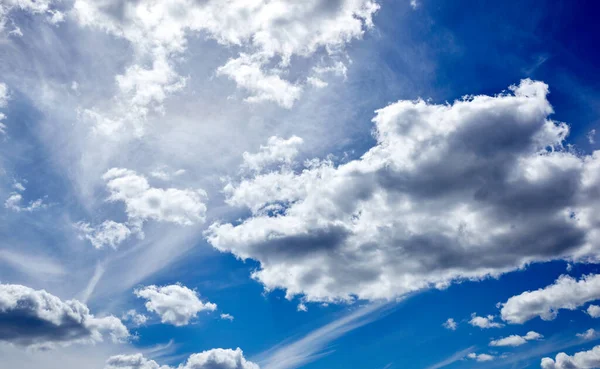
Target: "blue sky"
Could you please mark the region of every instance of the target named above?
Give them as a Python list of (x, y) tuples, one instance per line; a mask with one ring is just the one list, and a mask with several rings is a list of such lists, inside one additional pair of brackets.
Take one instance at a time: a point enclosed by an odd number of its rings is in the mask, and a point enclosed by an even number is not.
[(491, 1), (363, 0), (311, 1), (0, 0), (0, 342), (1, 368), (197, 369), (394, 368), (501, 368), (586, 369), (600, 367), (600, 268), (600, 174), (600, 79), (596, 4), (592, 1)]

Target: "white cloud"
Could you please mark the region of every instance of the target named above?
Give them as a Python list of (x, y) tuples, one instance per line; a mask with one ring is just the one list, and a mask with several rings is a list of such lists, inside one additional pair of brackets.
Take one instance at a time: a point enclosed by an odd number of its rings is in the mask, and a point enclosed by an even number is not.
[[(258, 365), (250, 361), (246, 360), (241, 349), (237, 348), (236, 350), (226, 349), (214, 349), (191, 355), (184, 364), (177, 367), (179, 369), (259, 369)], [(119, 355), (108, 358), (105, 369), (174, 369), (173, 367), (167, 366), (160, 366), (156, 361), (145, 358), (142, 354), (135, 354), (131, 355)]]
[(150, 113), (163, 111), (163, 105), (167, 97), (185, 87), (185, 79), (176, 72), (176, 62), (186, 50), (188, 36), (199, 32), (225, 46), (242, 51), (218, 69), (218, 73), (229, 77), (248, 93), (247, 102), (273, 101), (289, 109), (302, 94), (303, 86), (297, 82), (284, 79), (288, 71), (292, 56), (307, 58), (318, 52), (324, 52), (328, 55), (340, 54), (350, 41), (361, 38), (365, 30), (373, 26), (372, 17), (379, 7), (370, 0), (344, 0), (333, 4), (325, 0), (315, 0), (299, 3), (287, 0), (267, 1), (252, 1), (236, 0), (224, 6), (220, 1), (175, 0), (162, 2), (149, 0), (120, 2), (118, 7), (112, 4), (88, 0), (76, 0), (72, 12), (80, 25), (99, 29), (128, 40), (134, 48), (134, 61), (125, 73), (116, 77), (119, 89), (113, 111), (101, 111), (95, 108), (85, 109), (82, 117), (87, 117), (95, 126), (97, 132), (118, 137), (122, 136), (124, 127), (131, 125), (136, 136), (144, 134), (145, 120)]
[(89, 343), (102, 342), (106, 335), (110, 336), (115, 342), (123, 340), (129, 337), (129, 332), (119, 319), (113, 316), (98, 318), (91, 314), (87, 306), (76, 300), (63, 301), (57, 297), (43, 290), (35, 290), (25, 286), (10, 284), (0, 284), (0, 340), (17, 345), (45, 348), (51, 348), (56, 345), (65, 346), (77, 343)]
[(206, 206), (203, 201), (207, 194), (202, 190), (168, 188), (164, 189), (151, 187), (146, 178), (131, 170), (120, 168), (112, 168), (105, 173), (103, 177), (110, 193), (109, 201), (122, 201), (126, 207), (126, 212), (131, 222), (151, 220), (169, 222), (184, 225), (191, 225), (205, 221)]
[(481, 317), (476, 315), (476, 313), (471, 314), (471, 319), (468, 323), (472, 325), (483, 329), (494, 328), (500, 328), (504, 326), (504, 324), (498, 322), (494, 322), (495, 317), (493, 315), (489, 315), (486, 317)]
[[(4, 32), (7, 24), (10, 19), (9, 14), (14, 11), (20, 11), (30, 13), (36, 15), (40, 15), (47, 14), (47, 21), (54, 25), (64, 21), (64, 14), (52, 7), (58, 2), (54, 0), (3, 0), (0, 4), (0, 34)], [(9, 31), (9, 34), (18, 35), (22, 36), (19, 26), (18, 28), (12, 21), (14, 28), (13, 30)]]
[(141, 314), (136, 311), (132, 309), (128, 311), (122, 316), (122, 320), (126, 321), (130, 321), (133, 325), (137, 327), (145, 325), (148, 319), (145, 315)]
[(311, 160), (299, 171), (284, 165), (279, 170), (245, 176), (227, 183), (224, 190), (228, 205), (247, 207), (253, 214), (240, 223), (213, 223), (205, 233), (208, 241), (218, 250), (230, 252), (239, 258), (257, 260), (262, 267), (251, 275), (269, 290), (283, 288), (288, 298), (304, 294), (304, 301), (339, 301), (389, 299), (425, 288), (446, 286), (454, 280), (478, 279), (501, 274), (532, 262), (568, 257), (595, 259), (600, 202), (594, 191), (600, 180), (600, 151), (588, 156), (577, 154), (561, 148), (569, 127), (547, 119), (553, 111), (547, 99), (548, 87), (540, 82), (524, 80), (517, 86), (511, 86), (510, 92), (495, 96), (471, 96), (452, 104), (436, 105), (420, 101), (399, 101), (377, 111), (374, 119), (376, 144), (359, 159), (337, 165), (330, 160)]
[(588, 315), (589, 315), (593, 318), (597, 318), (600, 317), (600, 306), (596, 305), (589, 305), (586, 311)]
[(586, 136), (590, 144), (594, 144), (595, 142), (596, 131), (597, 130), (593, 129), (589, 131)]
[(197, 316), (200, 311), (213, 311), (217, 308), (216, 304), (209, 302), (204, 303), (199, 298), (197, 292), (181, 285), (177, 284), (175, 285), (163, 286), (159, 287), (154, 285), (148, 286), (134, 291), (136, 296), (148, 300), (145, 304), (148, 311), (158, 314), (161, 318), (162, 323), (166, 323), (178, 326), (188, 325), (191, 319)]
[(307, 312), (308, 310), (307, 306), (303, 303), (299, 303), (297, 307), (297, 311), (303, 312)]
[(124, 241), (130, 236), (132, 232), (126, 225), (110, 220), (106, 220), (98, 226), (94, 227), (89, 224), (90, 223), (80, 222), (76, 223), (75, 226), (80, 232), (83, 237), (91, 242), (91, 243), (95, 248), (100, 249), (105, 246), (109, 246), (116, 250), (118, 245)]
[(231, 315), (226, 313), (222, 313), (224, 314), (220, 314), (220, 318), (223, 320), (227, 320), (232, 321), (234, 320), (234, 316)]
[(6, 200), (4, 204), (5, 208), (18, 212), (31, 212), (42, 209), (47, 208), (48, 205), (44, 203), (42, 199), (38, 199), (30, 201), (26, 206), (22, 205), (23, 200), (23, 196), (19, 193), (15, 192), (11, 192), (9, 196)]
[(591, 369), (600, 367), (600, 346), (595, 346), (594, 348), (588, 351), (582, 351), (570, 356), (563, 352), (557, 354), (556, 359), (554, 360), (550, 358), (546, 357), (541, 360), (541, 369)]
[[(0, 82), (0, 108), (4, 108), (8, 105), (9, 95), (8, 88), (6, 84)], [(5, 134), (6, 125), (2, 121), (6, 119), (6, 115), (0, 112), (0, 134)], [(0, 33), (2, 30), (2, 19), (1, 4), (0, 7)]]
[(281, 165), (290, 165), (299, 152), (298, 147), (304, 142), (300, 137), (293, 136), (288, 139), (284, 139), (276, 136), (273, 136), (268, 139), (267, 145), (263, 146), (261, 145), (259, 152), (255, 153), (243, 152), (243, 167), (259, 172), (268, 167), (276, 164)]
[(478, 362), (486, 362), (494, 360), (495, 358), (494, 356), (487, 354), (483, 354), (469, 353), (466, 357), (470, 359), (475, 360)]
[(585, 331), (586, 332), (576, 334), (576, 336), (580, 338), (585, 340), (589, 340), (597, 338), (599, 335), (599, 333), (592, 328), (589, 329)]
[(527, 291), (512, 297), (502, 304), (501, 313), (502, 319), (510, 323), (521, 324), (538, 316), (544, 320), (551, 320), (555, 319), (560, 309), (574, 310), (583, 305), (589, 301), (600, 299), (600, 275), (589, 275), (582, 277), (579, 281), (567, 275), (562, 275), (553, 284), (535, 291)]
[(451, 330), (456, 330), (457, 328), (457, 324), (453, 318), (449, 318), (442, 324), (444, 328)]
[(489, 345), (492, 346), (510, 346), (514, 347), (523, 345), (529, 341), (542, 339), (543, 337), (542, 335), (534, 331), (530, 331), (524, 336), (512, 335), (507, 337), (496, 340), (492, 340)]

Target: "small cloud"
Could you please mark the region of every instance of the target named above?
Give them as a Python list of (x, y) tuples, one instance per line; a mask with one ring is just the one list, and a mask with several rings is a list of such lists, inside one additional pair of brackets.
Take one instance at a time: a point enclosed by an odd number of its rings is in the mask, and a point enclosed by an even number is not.
[(504, 324), (498, 322), (494, 322), (495, 316), (491, 315), (484, 317), (477, 316), (476, 313), (472, 313), (471, 318), (469, 322), (470, 325), (478, 327), (484, 329), (495, 328), (499, 328), (504, 327)]
[(297, 311), (307, 312), (308, 310), (307, 306), (303, 303), (299, 303), (297, 307)]
[(227, 313), (224, 313), (220, 315), (220, 318), (223, 320), (227, 320), (232, 321), (234, 320), (234, 316), (231, 315)]
[(419, 6), (420, 5), (418, 1), (416, 0), (410, 0), (410, 6), (414, 9), (412, 10), (416, 10)]
[(597, 130), (593, 129), (589, 131), (586, 136), (590, 144), (594, 144), (595, 143), (595, 139), (596, 131)]
[(586, 313), (592, 317), (592, 318), (596, 318), (600, 317), (600, 306), (594, 305), (590, 305), (587, 309)]
[(495, 358), (494, 356), (487, 354), (482, 354), (470, 353), (465, 357), (469, 359), (475, 360), (478, 362), (485, 362), (494, 360)]
[(585, 332), (576, 334), (577, 337), (586, 340), (590, 340), (598, 337), (599, 336), (598, 332), (591, 328), (586, 331)]
[(534, 331), (530, 331), (524, 336), (512, 335), (507, 337), (496, 340), (492, 340), (489, 345), (499, 347), (509, 346), (513, 347), (520, 346), (530, 341), (535, 340), (540, 340), (544, 336)]
[(443, 327), (450, 330), (454, 330), (453, 331), (457, 329), (457, 324), (454, 320), (453, 318), (448, 318), (442, 325)]

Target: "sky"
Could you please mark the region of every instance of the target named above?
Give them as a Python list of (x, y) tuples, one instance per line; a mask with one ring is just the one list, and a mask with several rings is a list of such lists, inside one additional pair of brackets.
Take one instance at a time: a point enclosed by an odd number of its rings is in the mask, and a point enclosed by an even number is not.
[(499, 368), (600, 369), (600, 57), (596, 1), (281, 0), (0, 0), (0, 368), (65, 369), (336, 369), (440, 369)]

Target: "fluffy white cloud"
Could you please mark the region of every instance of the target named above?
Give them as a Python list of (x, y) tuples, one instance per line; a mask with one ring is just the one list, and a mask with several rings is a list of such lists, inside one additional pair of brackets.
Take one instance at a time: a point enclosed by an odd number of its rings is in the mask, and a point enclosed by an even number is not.
[(542, 335), (534, 331), (530, 331), (524, 336), (512, 335), (507, 337), (496, 340), (492, 340), (489, 345), (492, 346), (510, 346), (514, 347), (523, 345), (529, 341), (542, 339), (543, 337)]
[(589, 305), (586, 311), (588, 315), (589, 315), (593, 318), (597, 318), (600, 317), (600, 306), (596, 305)]
[(592, 328), (589, 329), (585, 331), (586, 332), (576, 334), (576, 336), (582, 339), (586, 340), (590, 340), (595, 338), (599, 336), (598, 332), (596, 331)]
[(28, 203), (25, 207), (22, 203), (23, 198), (21, 194), (16, 192), (11, 192), (9, 196), (6, 200), (4, 204), (5, 208), (18, 212), (31, 212), (42, 209), (46, 208), (48, 204), (44, 204), (42, 199), (33, 200)]
[(213, 223), (206, 232), (207, 239), (218, 250), (230, 252), (239, 258), (258, 260), (262, 267), (251, 275), (264, 284), (267, 290), (283, 288), (288, 298), (303, 294), (306, 301), (330, 301), (391, 298), (424, 288), (443, 287), (456, 280), (477, 279), (510, 271), (532, 262), (563, 258), (596, 258), (600, 219), (600, 197), (596, 196), (600, 178), (600, 151), (586, 157), (562, 148), (562, 144), (569, 131), (568, 126), (548, 119), (553, 110), (547, 99), (548, 85), (525, 79), (508, 92), (495, 96), (469, 96), (452, 104), (436, 105), (421, 101), (399, 101), (377, 111), (374, 119), (376, 144), (359, 159), (338, 165), (329, 160), (309, 160), (301, 171), (285, 165), (278, 170), (252, 174), (226, 184), (227, 204), (249, 208), (253, 214), (241, 223)]
[(594, 348), (588, 351), (582, 351), (570, 356), (563, 352), (557, 354), (556, 359), (554, 360), (550, 358), (546, 357), (541, 360), (541, 369), (591, 369), (600, 367), (600, 346), (595, 346)]
[(148, 311), (158, 314), (161, 318), (161, 322), (179, 326), (183, 326), (189, 324), (190, 320), (197, 316), (200, 311), (213, 311), (217, 308), (216, 304), (209, 302), (204, 303), (200, 300), (197, 292), (179, 284), (174, 285), (164, 286), (159, 287), (154, 285), (148, 286), (134, 291), (135, 295), (148, 301), (145, 304)]
[(81, 232), (82, 237), (90, 241), (95, 248), (100, 249), (105, 246), (109, 246), (116, 250), (118, 245), (124, 241), (130, 236), (132, 232), (126, 225), (110, 220), (106, 220), (98, 226), (94, 227), (88, 223), (82, 222), (75, 223), (75, 227)]
[(494, 322), (495, 317), (493, 315), (489, 315), (486, 317), (481, 317), (476, 315), (476, 313), (471, 314), (471, 319), (468, 323), (472, 325), (483, 329), (494, 328), (500, 328), (504, 326), (504, 324), (498, 322)]
[(129, 336), (129, 332), (119, 319), (113, 316), (98, 318), (91, 314), (87, 306), (76, 300), (63, 301), (57, 297), (43, 290), (35, 290), (25, 286), (9, 284), (0, 284), (0, 341), (8, 342), (17, 345), (50, 348), (56, 345), (70, 345), (76, 343), (93, 343), (102, 341), (105, 335), (110, 336), (115, 342), (123, 340)]
[(290, 165), (299, 152), (298, 148), (304, 141), (299, 137), (293, 136), (288, 139), (284, 139), (276, 136), (273, 136), (268, 139), (267, 145), (261, 146), (259, 152), (255, 153), (243, 152), (243, 162), (242, 166), (255, 171), (260, 171), (275, 164), (280, 164)]
[[(237, 348), (236, 350), (226, 349), (214, 349), (191, 355), (185, 363), (177, 367), (179, 369), (259, 369), (258, 365), (250, 361), (246, 360), (241, 349)], [(108, 358), (105, 369), (173, 369), (169, 366), (161, 366), (153, 360), (147, 359), (141, 354), (135, 354), (131, 355), (119, 355)]]
[(470, 359), (475, 360), (478, 362), (485, 362), (494, 360), (495, 358), (494, 356), (487, 354), (483, 354), (469, 353), (466, 357)]
[(449, 318), (441, 325), (445, 328), (451, 330), (456, 330), (457, 328), (457, 324), (453, 318)]
[[(116, 76), (118, 90), (113, 111), (104, 111), (94, 108), (82, 109), (82, 117), (94, 123), (95, 131), (114, 137), (120, 137), (129, 126), (138, 137), (144, 133), (145, 120), (151, 112), (163, 112), (163, 104), (168, 96), (184, 88), (187, 80), (176, 72), (176, 61), (187, 48), (188, 36), (199, 32), (223, 45), (241, 51), (218, 70), (218, 74), (226, 75), (249, 93), (246, 102), (273, 101), (289, 109), (302, 93), (304, 81), (290, 81), (285, 79), (293, 56), (307, 58), (320, 51), (332, 57), (341, 53), (350, 41), (361, 38), (366, 28), (372, 27), (372, 17), (379, 5), (370, 0), (345, 0), (333, 3), (325, 0), (312, 0), (299, 3), (287, 0), (268, 1), (256, 0), (250, 1), (240, 0), (230, 1), (226, 5), (219, 1), (170, 0), (166, 1), (147, 0), (137, 1), (126, 0), (106, 1), (78, 0), (74, 3), (72, 13), (80, 25), (105, 31), (129, 41), (134, 48), (134, 61), (124, 74)], [(331, 64), (339, 68), (337, 60)]]
[(130, 321), (133, 325), (138, 327), (146, 324), (146, 323), (148, 319), (145, 315), (141, 314), (136, 311), (132, 309), (128, 311), (122, 316), (122, 320), (126, 321)]
[(560, 309), (574, 310), (590, 301), (600, 299), (600, 275), (588, 275), (583, 277), (578, 281), (572, 277), (565, 275), (561, 275), (553, 284), (541, 289), (534, 291), (527, 291), (512, 297), (502, 304), (501, 313), (502, 319), (510, 323), (521, 324), (538, 316), (544, 320), (551, 320), (555, 319)]
[(110, 193), (109, 201), (122, 201), (125, 205), (127, 214), (131, 223), (149, 220), (169, 222), (184, 225), (190, 225), (205, 222), (206, 206), (203, 201), (206, 196), (205, 191), (201, 190), (168, 188), (164, 189), (151, 187), (145, 177), (138, 174), (134, 171), (121, 168), (112, 168), (105, 173), (103, 178)]

